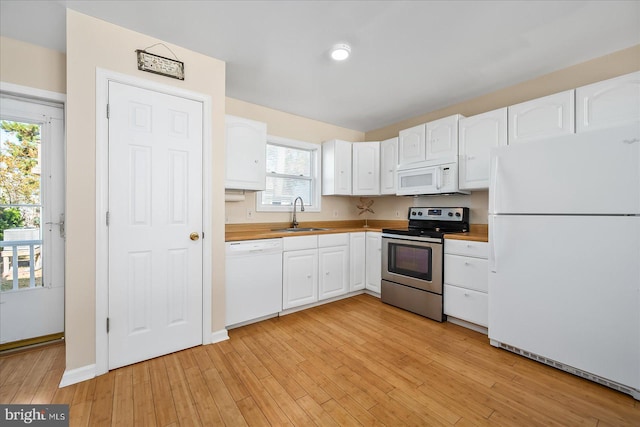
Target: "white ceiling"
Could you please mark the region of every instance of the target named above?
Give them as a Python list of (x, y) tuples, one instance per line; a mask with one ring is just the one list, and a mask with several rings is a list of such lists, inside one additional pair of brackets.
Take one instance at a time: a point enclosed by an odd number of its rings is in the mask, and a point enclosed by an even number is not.
[[(227, 96), (360, 131), (372, 130), (466, 100), (640, 43), (640, 1), (334, 1), (22, 1), (0, 0), (0, 31), (2, 35), (61, 51), (65, 50), (65, 7), (173, 43), (227, 62)], [(328, 60), (328, 49), (337, 42), (348, 42), (352, 47), (352, 57), (341, 64)], [(169, 57), (160, 47), (150, 51)], [(185, 65), (187, 80), (190, 66)]]

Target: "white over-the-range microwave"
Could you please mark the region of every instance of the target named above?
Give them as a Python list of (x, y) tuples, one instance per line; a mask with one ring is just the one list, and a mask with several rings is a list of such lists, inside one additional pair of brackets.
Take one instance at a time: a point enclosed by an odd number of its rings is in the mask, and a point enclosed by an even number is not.
[(458, 166), (456, 162), (429, 166), (417, 164), (411, 164), (398, 167), (397, 172), (397, 195), (424, 195), (447, 194), (469, 194), (469, 191), (461, 191), (458, 187)]

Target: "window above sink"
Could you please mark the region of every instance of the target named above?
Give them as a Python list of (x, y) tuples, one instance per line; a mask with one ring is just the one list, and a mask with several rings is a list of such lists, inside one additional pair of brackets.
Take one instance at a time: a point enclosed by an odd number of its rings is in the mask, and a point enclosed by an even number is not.
[(291, 212), (293, 208), (293, 202), (299, 195), (305, 201), (305, 211), (317, 212), (321, 211), (320, 200), (320, 145), (307, 142), (272, 136), (268, 136), (266, 152), (266, 190), (258, 192), (256, 199), (256, 211), (271, 212)]

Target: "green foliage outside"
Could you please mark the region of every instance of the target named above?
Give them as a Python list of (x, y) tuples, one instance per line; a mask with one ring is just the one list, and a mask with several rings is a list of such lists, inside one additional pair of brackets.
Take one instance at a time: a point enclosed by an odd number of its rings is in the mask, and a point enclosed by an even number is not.
[[(40, 175), (36, 168), (38, 164), (38, 150), (40, 143), (40, 126), (36, 124), (23, 123), (3, 120), (0, 125), (4, 138), (1, 142), (0, 159), (0, 204), (5, 206), (10, 205), (38, 205), (40, 201)], [(16, 207), (6, 207), (0, 209), (0, 239), (2, 241), (5, 229), (27, 226), (37, 226), (40, 218), (32, 218), (27, 225), (24, 211)]]
[(0, 208), (0, 241), (4, 240), (4, 230), (13, 228), (24, 227), (24, 220), (20, 211), (16, 208)]
[(20, 204), (39, 204), (40, 192), (40, 174), (34, 173), (34, 169), (38, 164), (38, 149), (40, 142), (40, 126), (36, 124), (31, 124), (8, 121), (1, 121), (0, 128), (15, 138), (5, 138), (2, 142), (2, 148), (0, 156), (0, 167), (3, 171), (0, 175), (0, 201), (3, 205)]

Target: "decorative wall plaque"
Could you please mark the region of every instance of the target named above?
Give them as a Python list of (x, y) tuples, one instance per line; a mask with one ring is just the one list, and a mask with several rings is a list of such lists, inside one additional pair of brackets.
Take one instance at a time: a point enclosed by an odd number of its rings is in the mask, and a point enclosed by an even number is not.
[(182, 80), (184, 80), (184, 63), (175, 59), (168, 58), (150, 53), (145, 50), (140, 50), (136, 50), (137, 56), (138, 69), (141, 70)]

